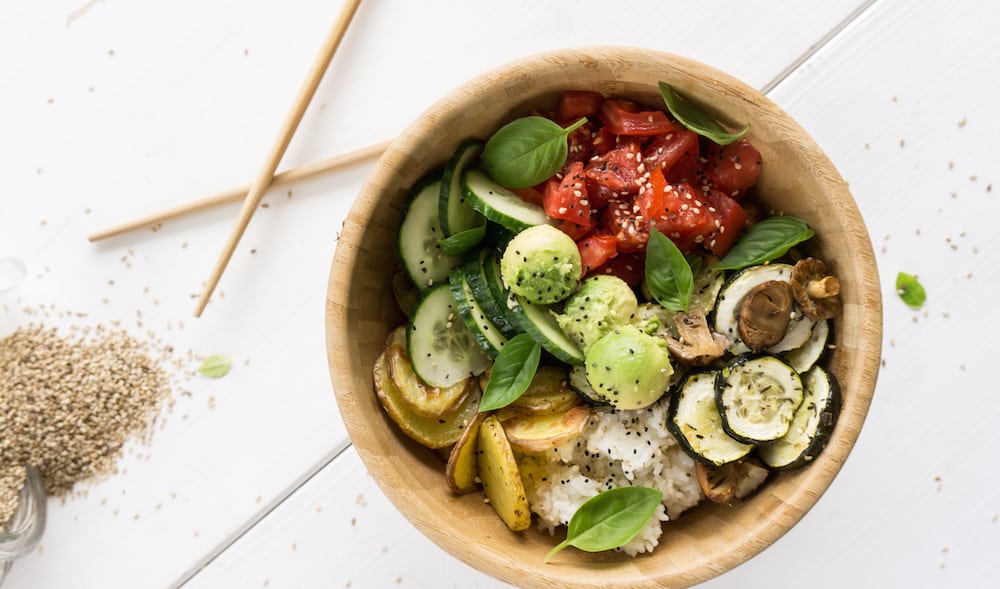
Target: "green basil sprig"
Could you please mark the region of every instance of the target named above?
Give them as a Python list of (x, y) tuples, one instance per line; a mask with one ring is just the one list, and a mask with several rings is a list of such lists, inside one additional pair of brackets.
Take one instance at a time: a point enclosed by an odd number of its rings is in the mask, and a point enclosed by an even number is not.
[(925, 289), (916, 276), (903, 272), (898, 272), (896, 280), (896, 289), (900, 298), (905, 304), (914, 309), (918, 309), (923, 305), (926, 300), (926, 293)]
[(689, 262), (672, 241), (656, 229), (652, 227), (646, 249), (645, 274), (646, 283), (654, 298), (664, 307), (672, 311), (687, 311), (693, 291), (693, 273)]
[(616, 488), (604, 491), (586, 501), (576, 511), (569, 522), (566, 540), (555, 547), (546, 555), (544, 562), (548, 562), (553, 555), (570, 545), (587, 552), (596, 552), (621, 547), (630, 541), (646, 524), (652, 516), (662, 499), (662, 492), (653, 488), (637, 486)]
[(487, 141), (481, 157), (485, 169), (494, 181), (508, 188), (524, 188), (533, 186), (547, 179), (560, 170), (565, 163), (568, 155), (567, 136), (586, 122), (586, 118), (582, 118), (565, 129), (549, 119), (538, 116), (529, 116), (514, 120), (500, 129)]
[(727, 145), (740, 139), (749, 131), (749, 124), (737, 133), (730, 133), (713, 118), (693, 104), (682, 99), (664, 82), (660, 82), (659, 87), (661, 95), (669, 111), (684, 127), (697, 134), (705, 137), (720, 145)]
[(230, 371), (231, 365), (231, 361), (226, 355), (213, 355), (206, 358), (198, 368), (197, 371), (203, 375), (212, 378), (220, 378), (226, 375)]
[(508, 340), (495, 359), (479, 408), (480, 412), (495, 410), (506, 406), (519, 398), (527, 389), (535, 375), (540, 361), (541, 346), (523, 332)]
[(461, 255), (472, 249), (482, 241), (486, 233), (486, 222), (481, 225), (456, 233), (446, 238), (440, 239), (438, 243), (446, 255), (453, 256)]
[(751, 225), (732, 248), (714, 268), (721, 270), (735, 270), (770, 261), (782, 256), (792, 247), (812, 237), (814, 232), (805, 221), (793, 216), (785, 215), (770, 217)]

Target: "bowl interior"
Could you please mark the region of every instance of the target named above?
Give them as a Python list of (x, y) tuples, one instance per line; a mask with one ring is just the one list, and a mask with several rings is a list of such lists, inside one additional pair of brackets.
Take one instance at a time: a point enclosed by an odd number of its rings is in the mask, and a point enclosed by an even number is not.
[[(869, 408), (878, 370), (881, 345), (881, 301), (875, 261), (867, 231), (849, 191), (833, 165), (803, 129), (770, 100), (734, 78), (702, 64), (673, 55), (637, 49), (602, 47), (555, 52), (525, 59), (475, 79), (443, 98), (408, 128), (388, 149), (363, 187), (344, 225), (331, 271), (327, 305), (327, 349), (338, 404), (349, 433), (367, 468), (396, 507), (419, 529), (448, 552), (480, 570), (516, 585), (544, 587), (605, 587), (612, 583), (678, 587), (695, 584), (728, 570), (766, 548), (795, 524), (824, 492), (850, 452)], [(750, 138), (763, 155), (764, 167), (757, 187), (763, 207), (805, 218), (817, 232), (812, 245), (843, 282), (844, 313), (834, 324), (835, 348), (828, 359), (845, 395), (842, 413), (828, 447), (816, 462), (805, 469), (777, 476), (748, 501), (731, 507), (703, 504), (668, 524), (654, 553), (631, 559), (615, 552), (592, 554), (567, 549), (546, 566), (541, 559), (558, 540), (534, 529), (516, 534), (508, 530), (478, 493), (455, 497), (444, 482), (444, 464), (439, 455), (409, 440), (386, 416), (373, 393), (372, 366), (390, 330), (405, 321), (392, 296), (391, 279), (397, 263), (395, 237), (402, 201), (410, 186), (426, 172), (443, 165), (462, 140), (474, 137), (485, 139), (502, 124), (539, 106), (551, 106), (563, 89), (587, 89), (661, 105), (656, 83), (662, 80), (727, 124), (751, 123)]]

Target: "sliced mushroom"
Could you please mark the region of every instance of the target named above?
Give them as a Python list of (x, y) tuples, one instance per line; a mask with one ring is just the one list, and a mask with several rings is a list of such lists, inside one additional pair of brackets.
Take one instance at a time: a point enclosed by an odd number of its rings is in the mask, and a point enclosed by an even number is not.
[(679, 338), (666, 337), (666, 342), (671, 353), (683, 364), (694, 366), (703, 366), (707, 365), (724, 354), (729, 344), (728, 338), (724, 335), (713, 331), (708, 326), (704, 310), (696, 306), (690, 313), (679, 312), (675, 314), (674, 319)]
[(741, 303), (739, 311), (738, 330), (744, 343), (752, 350), (759, 350), (772, 346), (782, 340), (789, 326), (793, 302), (792, 289), (788, 282), (772, 280), (761, 283), (750, 291)]
[(750, 460), (740, 460), (719, 466), (710, 466), (700, 462), (696, 464), (696, 474), (699, 484), (707, 499), (715, 503), (724, 504), (730, 504), (732, 500), (745, 498), (754, 492), (765, 481), (769, 474), (769, 470)]
[(839, 279), (829, 273), (825, 263), (820, 260), (812, 258), (805, 258), (796, 263), (792, 271), (791, 284), (794, 297), (805, 315), (814, 320), (830, 319), (840, 314), (841, 310), (840, 283)]

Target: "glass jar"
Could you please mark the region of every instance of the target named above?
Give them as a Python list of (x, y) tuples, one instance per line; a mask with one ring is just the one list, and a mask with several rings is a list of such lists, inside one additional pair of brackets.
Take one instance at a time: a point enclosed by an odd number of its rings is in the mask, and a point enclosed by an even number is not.
[(47, 497), (41, 475), (30, 465), (27, 469), (25, 484), (19, 492), (17, 509), (5, 527), (0, 529), (0, 586), (10, 569), (14, 560), (29, 553), (36, 548), (41, 539), (45, 527)]

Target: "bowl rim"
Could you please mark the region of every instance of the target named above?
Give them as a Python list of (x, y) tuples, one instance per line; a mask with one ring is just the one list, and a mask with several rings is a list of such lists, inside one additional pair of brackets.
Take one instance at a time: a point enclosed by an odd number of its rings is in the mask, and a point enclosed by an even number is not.
[[(448, 553), (487, 574), (520, 586), (602, 587), (610, 582), (643, 583), (666, 587), (688, 586), (703, 582), (737, 566), (764, 550), (796, 525), (832, 483), (857, 440), (872, 400), (879, 367), (882, 335), (881, 295), (874, 255), (866, 227), (844, 181), (824, 152), (788, 114), (757, 90), (718, 69), (685, 57), (656, 50), (622, 46), (591, 46), (543, 52), (521, 58), (480, 74), (446, 94), (418, 116), (381, 156), (359, 192), (341, 232), (330, 273), (327, 298), (326, 337), (330, 373), (342, 419), (363, 463), (396, 508), (418, 529)], [(372, 216), (381, 183), (393, 177), (406, 154), (420, 147), (423, 120), (448, 117), (475, 87), (496, 82), (513, 69), (524, 71), (562, 61), (586, 64), (606, 60), (636, 65), (649, 60), (710, 75), (713, 88), (724, 91), (738, 90), (778, 118), (794, 132), (799, 133), (825, 186), (829, 189), (851, 224), (852, 251), (870, 271), (858, 275), (859, 319), (864, 320), (865, 338), (859, 338), (857, 353), (860, 364), (852, 369), (858, 373), (851, 391), (853, 402), (840, 421), (849, 420), (850, 428), (839, 425), (822, 457), (805, 470), (782, 475), (793, 490), (790, 495), (768, 499), (771, 515), (761, 515), (755, 526), (738, 539), (729, 538), (727, 551), (722, 555), (691, 554), (690, 562), (673, 562), (670, 570), (654, 572), (640, 567), (608, 565), (598, 560), (593, 567), (547, 567), (539, 577), (525, 575), (525, 565), (478, 543), (455, 544), (449, 530), (413, 510), (422, 500), (406, 486), (388, 460), (368, 450), (370, 434), (359, 419), (362, 407), (352, 389), (348, 319), (350, 281), (344, 270), (355, 266), (366, 227)], [(601, 574), (612, 570), (613, 578)], [(374, 396), (370, 389), (361, 393)]]

